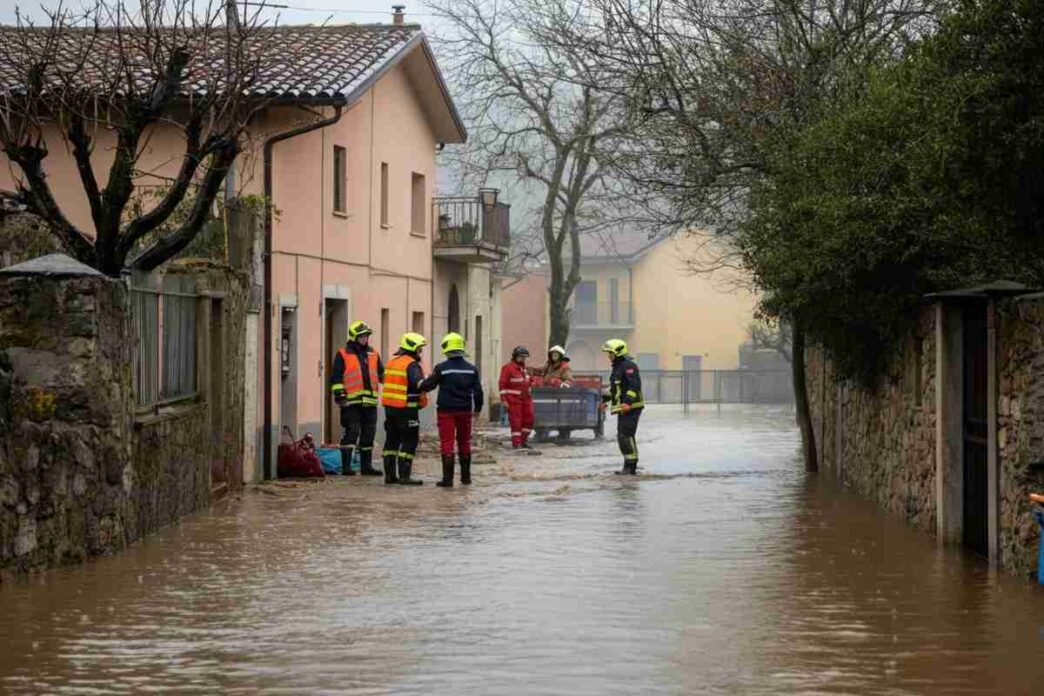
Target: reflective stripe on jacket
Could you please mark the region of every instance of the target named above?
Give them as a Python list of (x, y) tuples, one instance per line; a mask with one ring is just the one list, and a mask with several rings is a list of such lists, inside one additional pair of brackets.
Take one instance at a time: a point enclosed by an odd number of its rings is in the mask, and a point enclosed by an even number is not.
[(408, 353), (399, 353), (386, 365), (381, 403), (386, 407), (399, 408), (424, 408), (428, 403), (428, 396), (420, 392), (420, 385), (424, 378), (423, 371), (417, 357)]
[(431, 375), (425, 379), (421, 387), (424, 392), (438, 388), (437, 407), (440, 411), (477, 412), (482, 410), (484, 403), (484, 396), (479, 372), (476, 366), (469, 362), (462, 356), (454, 356), (436, 365)]
[(514, 398), (527, 399), (531, 398), (530, 389), (531, 379), (527, 369), (512, 360), (503, 366), (500, 376), (498, 386), (502, 400), (510, 400)]
[(375, 351), (371, 351), (366, 354), (366, 374), (364, 375), (363, 368), (358, 355), (342, 348), (338, 352), (338, 357), (344, 366), (341, 381), (332, 385), (333, 391), (344, 390), (347, 405), (354, 405), (358, 404), (375, 407), (377, 403), (377, 386), (380, 382), (380, 361), (379, 356)]
[(610, 381), (610, 413), (617, 414), (622, 412), (621, 406), (628, 403), (633, 411), (644, 407), (644, 403), (641, 385), (640, 371), (635, 361), (628, 356), (614, 359)]

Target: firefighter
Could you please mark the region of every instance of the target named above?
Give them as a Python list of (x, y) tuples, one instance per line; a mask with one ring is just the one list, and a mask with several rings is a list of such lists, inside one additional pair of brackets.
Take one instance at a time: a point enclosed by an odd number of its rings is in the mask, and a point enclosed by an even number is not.
[(628, 354), (626, 342), (619, 339), (608, 339), (600, 349), (608, 356), (612, 366), (609, 390), (610, 413), (617, 415), (617, 434), (618, 444), (624, 461), (623, 468), (616, 473), (622, 475), (637, 475), (638, 453), (635, 437), (641, 413), (644, 407), (639, 367)]
[(531, 379), (525, 364), (530, 352), (523, 346), (517, 346), (512, 353), (512, 360), (503, 366), (499, 380), (499, 389), (502, 402), (507, 403), (511, 433), (512, 449), (531, 449), (528, 441), (534, 422), (534, 406), (530, 389)]
[(427, 343), (422, 335), (410, 332), (402, 335), (399, 349), (386, 367), (383, 385), (382, 402), (385, 408), (385, 424), (386, 436), (383, 453), (385, 477), (385, 484), (422, 485), (423, 481), (412, 479), (412, 465), (419, 442), (419, 411), (428, 404), (427, 396), (421, 392), (420, 386), (424, 379), (424, 374), (420, 361), (420, 352)]
[(422, 392), (439, 388), (437, 403), (437, 416), (442, 464), (442, 480), (435, 484), (440, 487), (453, 487), (455, 459), (455, 444), (460, 464), (460, 481), (462, 485), (471, 485), (471, 438), (473, 417), (482, 411), (484, 398), (479, 372), (476, 366), (466, 359), (464, 336), (451, 331), (441, 340), (441, 348), (446, 360), (436, 365), (432, 373), (421, 386)]
[(373, 330), (363, 321), (355, 321), (349, 327), (349, 339), (345, 347), (340, 349), (335, 357), (330, 379), (333, 396), (340, 409), (342, 436), (340, 445), (343, 475), (354, 475), (351, 465), (353, 449), (358, 448), (361, 475), (379, 476), (382, 472), (372, 467), (373, 444), (376, 432), (378, 387), (384, 375), (384, 368), (379, 355), (368, 343)]
[(566, 387), (571, 385), (573, 380), (569, 364), (570, 360), (564, 348), (556, 344), (549, 349), (547, 362), (541, 366), (529, 369), (531, 375), (541, 377), (545, 386), (558, 387)]

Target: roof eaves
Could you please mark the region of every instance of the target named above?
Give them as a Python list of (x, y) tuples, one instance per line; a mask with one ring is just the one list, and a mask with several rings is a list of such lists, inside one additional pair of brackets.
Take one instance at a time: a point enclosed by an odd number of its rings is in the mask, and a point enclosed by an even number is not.
[(437, 84), (445, 100), (450, 111), (456, 128), (460, 137), (460, 143), (467, 142), (468, 134), (462, 118), (453, 99), (443, 75), (438, 65), (431, 47), (424, 33), (420, 31), (421, 42), (432, 71), (435, 76)]
[(370, 72), (359, 85), (346, 94), (342, 94), (344, 106), (350, 106), (359, 100), (372, 86), (397, 65), (420, 43), (424, 42), (424, 36), (423, 32), (418, 31), (386, 60), (371, 67)]

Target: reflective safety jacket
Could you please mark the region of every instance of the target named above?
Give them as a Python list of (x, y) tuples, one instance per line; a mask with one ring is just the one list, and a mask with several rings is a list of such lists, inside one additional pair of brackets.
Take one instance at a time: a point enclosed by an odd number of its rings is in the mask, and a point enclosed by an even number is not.
[(527, 368), (512, 361), (503, 366), (499, 380), (499, 391), (502, 401), (509, 402), (513, 400), (528, 400), (532, 398), (530, 390), (531, 384), (531, 379)]
[(390, 408), (411, 409), (424, 408), (428, 403), (428, 398), (426, 394), (421, 393), (420, 385), (424, 380), (423, 369), (416, 354), (400, 350), (387, 366), (384, 375), (382, 401), (383, 405)]
[(615, 358), (612, 365), (612, 371), (610, 379), (610, 412), (614, 414), (620, 413), (622, 404), (629, 404), (632, 410), (642, 409), (644, 405), (639, 368), (634, 360), (629, 356)]
[(378, 401), (378, 388), (384, 373), (384, 367), (377, 352), (367, 346), (363, 346), (357, 342), (352, 341), (338, 351), (331, 373), (331, 389), (335, 394), (339, 391), (343, 391), (345, 397), (344, 406), (359, 405), (376, 408)]

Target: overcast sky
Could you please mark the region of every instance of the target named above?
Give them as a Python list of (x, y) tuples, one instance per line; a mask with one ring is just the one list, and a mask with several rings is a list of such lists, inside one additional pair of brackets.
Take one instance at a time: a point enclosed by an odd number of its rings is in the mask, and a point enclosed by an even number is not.
[[(286, 5), (290, 8), (269, 8), (264, 10), (264, 16), (272, 21), (278, 18), (279, 24), (319, 24), (327, 20), (331, 23), (391, 23), (392, 4), (405, 4), (407, 21), (430, 26), (435, 18), (424, 14), (426, 9), (421, 2), (413, 2), (389, 0), (268, 0), (273, 5)], [(46, 16), (41, 7), (55, 8), (58, 0), (0, 0), (0, 24), (14, 24), (16, 16), (16, 8), (35, 21), (40, 21)], [(65, 6), (74, 8), (94, 5), (90, 0), (66, 0)], [(205, 0), (199, 0), (202, 7)], [(134, 0), (129, 0), (129, 4), (133, 4)]]

